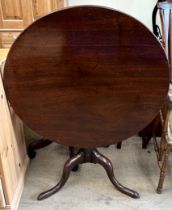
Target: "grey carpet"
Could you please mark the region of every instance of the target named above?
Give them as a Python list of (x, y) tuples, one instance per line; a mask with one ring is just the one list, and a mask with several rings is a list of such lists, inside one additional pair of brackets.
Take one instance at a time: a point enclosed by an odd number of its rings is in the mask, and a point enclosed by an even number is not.
[(51, 145), (39, 151), (36, 158), (31, 163), (27, 173), (26, 182), (19, 208), (19, 210), (99, 210), (172, 210), (172, 153), (169, 162), (169, 169), (165, 180), (163, 193), (160, 195), (156, 193), (156, 189), (159, 177), (159, 169), (157, 165), (153, 144), (151, 142), (147, 150), (142, 150), (141, 145), (141, 139), (138, 137), (133, 137), (128, 140), (123, 142), (122, 149), (118, 151), (114, 145), (112, 145), (108, 148), (101, 148), (98, 150), (111, 159), (114, 166), (116, 177), (122, 184), (139, 192), (141, 197), (140, 199), (133, 199), (123, 194), (116, 190), (108, 179), (104, 170), (100, 165), (88, 164), (81, 165), (78, 172), (72, 172), (70, 177), (67, 183), (58, 193), (47, 199), (42, 201), (37, 201), (36, 198), (39, 193), (55, 185), (61, 176), (63, 165), (68, 156), (68, 149), (65, 147), (54, 143)]

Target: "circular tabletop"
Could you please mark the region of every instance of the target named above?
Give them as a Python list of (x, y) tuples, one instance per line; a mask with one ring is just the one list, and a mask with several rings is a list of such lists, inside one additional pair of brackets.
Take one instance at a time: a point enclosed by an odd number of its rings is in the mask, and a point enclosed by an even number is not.
[(28, 27), (19, 37), (12, 46), (6, 61), (4, 73), (4, 83), (7, 97), (15, 111), (23, 121), (35, 131), (44, 137), (65, 145), (86, 148), (98, 147), (116, 143), (116, 142), (124, 140), (135, 134), (146, 126), (156, 115), (163, 104), (167, 95), (169, 79), (169, 72), (168, 63), (164, 52), (159, 43), (153, 35), (145, 26), (135, 19), (127, 15), (112, 9), (94, 6), (81, 6), (63, 9), (50, 14), (41, 18)]

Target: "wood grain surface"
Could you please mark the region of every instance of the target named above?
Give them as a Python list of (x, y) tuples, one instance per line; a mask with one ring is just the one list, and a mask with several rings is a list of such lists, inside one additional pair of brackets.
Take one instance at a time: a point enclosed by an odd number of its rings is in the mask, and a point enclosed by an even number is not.
[(142, 24), (135, 19), (127, 15), (114, 10), (95, 6), (80, 6), (57, 11), (38, 20), (28, 27), (15, 42), (10, 51), (8, 57), (5, 67), (4, 84), (9, 101), (16, 112), (24, 122), (34, 130), (44, 137), (65, 145), (86, 148), (97, 147), (115, 143), (126, 139), (135, 134), (147, 125), (156, 115), (166, 99), (169, 81), (169, 69), (167, 60), (164, 52), (159, 43), (149, 30)]

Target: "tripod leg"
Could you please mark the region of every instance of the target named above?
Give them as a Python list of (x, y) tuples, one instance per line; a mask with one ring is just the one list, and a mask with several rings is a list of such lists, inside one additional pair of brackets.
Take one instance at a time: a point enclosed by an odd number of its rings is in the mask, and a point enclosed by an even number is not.
[[(75, 156), (75, 148), (73, 147), (69, 147), (69, 155), (71, 159), (73, 156)], [(79, 167), (79, 165), (77, 165), (71, 170), (75, 172), (78, 171)]]
[(64, 185), (68, 179), (70, 174), (70, 171), (77, 165), (81, 163), (83, 163), (84, 157), (84, 153), (82, 152), (80, 152), (68, 160), (67, 161), (64, 166), (63, 173), (61, 179), (58, 183), (57, 185), (50, 189), (42, 193), (38, 196), (38, 200), (42, 200), (47, 198), (59, 191)]
[(117, 189), (121, 192), (133, 198), (138, 198), (140, 197), (138, 193), (137, 192), (127, 188), (120, 184), (116, 179), (114, 175), (113, 168), (111, 161), (96, 150), (93, 150), (93, 161), (94, 163), (98, 163), (103, 166), (106, 171), (109, 178), (112, 183), (116, 188)]

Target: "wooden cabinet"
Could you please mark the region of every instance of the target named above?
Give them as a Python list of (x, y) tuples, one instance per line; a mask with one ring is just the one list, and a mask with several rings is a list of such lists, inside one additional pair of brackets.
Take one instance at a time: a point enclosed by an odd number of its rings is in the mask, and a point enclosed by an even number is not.
[[(28, 159), (26, 150), (24, 133), (23, 124), (21, 120), (17, 116), (6, 100), (6, 97), (3, 86), (3, 67), (0, 70), (0, 209), (7, 209), (16, 210), (20, 199), (24, 184), (24, 178), (28, 163)], [(0, 59), (3, 52), (7, 49), (0, 50)]]
[(57, 9), (63, 8), (63, 7), (67, 6), (67, 1), (59, 0), (32, 0), (32, 6), (33, 16), (34, 20), (44, 15)]
[(44, 15), (57, 9), (63, 8), (63, 7), (67, 6), (67, 0), (0, 0), (0, 47), (7, 48), (11, 46), (15, 39), (25, 27), (26, 27), (35, 20), (40, 17)]

